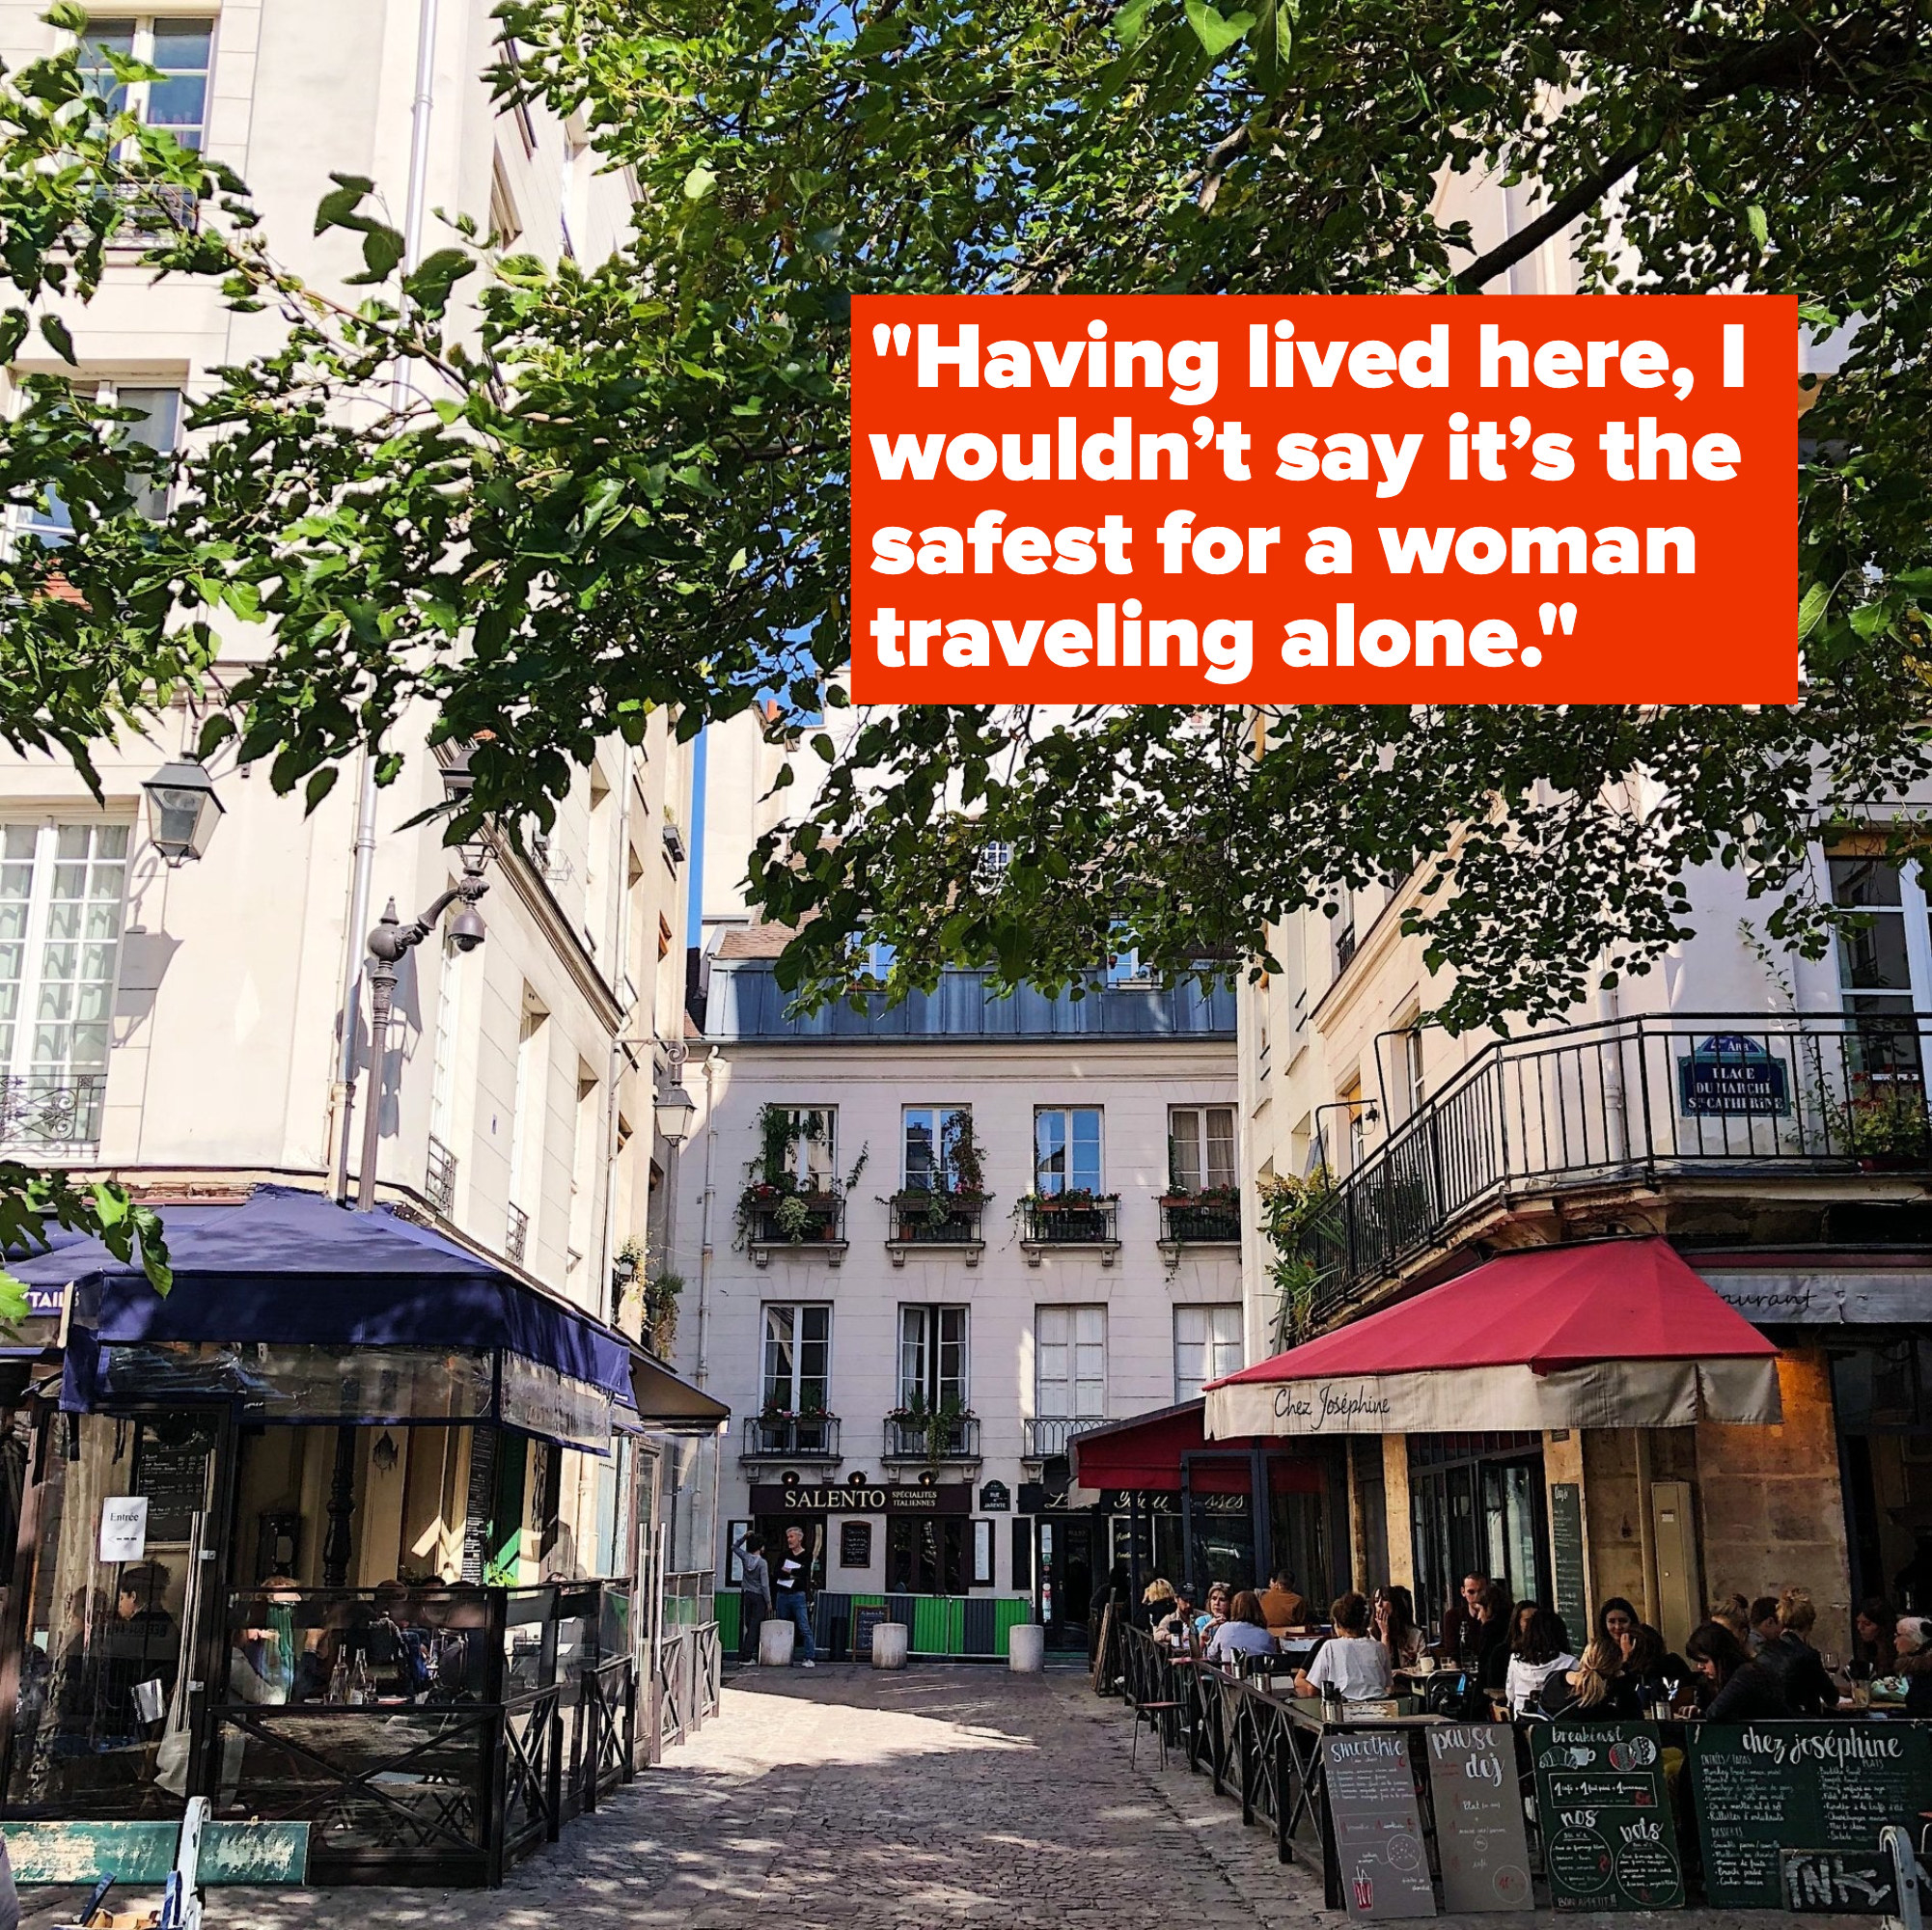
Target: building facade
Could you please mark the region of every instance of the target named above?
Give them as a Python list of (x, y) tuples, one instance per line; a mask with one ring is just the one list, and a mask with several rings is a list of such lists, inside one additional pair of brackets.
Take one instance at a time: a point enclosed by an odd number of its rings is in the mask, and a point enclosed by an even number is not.
[[(1849, 1657), (1853, 1608), (1869, 1596), (1932, 1608), (1932, 1408), (1927, 1399), (1932, 1236), (1922, 1037), (1932, 979), (1925, 894), (1913, 867), (1887, 860), (1878, 838), (1845, 831), (1816, 848), (1814, 889), (1865, 919), (1815, 963), (1772, 949), (1734, 874), (1712, 869), (1691, 880), (1697, 935), (1555, 1025), (1450, 1038), (1425, 1018), (1446, 993), (1400, 924), (1417, 890), (1355, 892), (1335, 919), (1304, 913), (1278, 935), (1282, 974), (1241, 991), (1241, 1094), (1249, 1184), (1293, 1186), (1283, 1245), (1248, 1233), (1250, 1343), (1270, 1350), (1323, 1332), (1523, 1246), (1666, 1237), (1718, 1294), (1780, 1344), (1780, 1423), (1494, 1435), (1474, 1411), (1460, 1434), (1354, 1437), (1350, 1445), (1357, 1580), (1409, 1584), (1433, 1617), (1467, 1568), (1500, 1574), (1520, 1597), (1636, 1600), (1676, 1643), (1711, 1600), (1803, 1587), (1817, 1605), (1823, 1647)], [(1277, 1266), (1284, 1252), (1303, 1260), (1284, 1298)]]
[[(686, 1080), (700, 1110), (680, 1168), (676, 1265), (686, 1281), (678, 1370), (731, 1408), (721, 1497), (720, 1576), (735, 1574), (730, 1545), (753, 1526), (780, 1545), (787, 1526), (806, 1529), (822, 1588), (821, 1639), (851, 1640), (867, 1609), (908, 1620), (916, 1652), (1001, 1653), (1012, 1620), (1042, 1618), (1054, 1640), (1085, 1645), (1090, 1601), (1115, 1562), (1129, 1563), (1138, 1528), (1141, 1572), (1180, 1572), (1179, 1518), (1142, 1510), (1137, 1498), (1072, 1485), (1069, 1444), (1106, 1420), (1174, 1405), (1241, 1357), (1232, 992), (1096, 974), (1084, 998), (990, 994), (985, 974), (949, 971), (933, 994), (798, 1015), (772, 975), (785, 933), (754, 925), (727, 928), (710, 962), (704, 1025)], [(1215, 1531), (1252, 1537), (1252, 1527), (1224, 1519)]]
[[(495, 1649), (496, 1721), (525, 1721), (534, 1760), (565, 1721), (558, 1651), (627, 1661), (637, 1671), (639, 1750), (700, 1717), (716, 1683), (698, 1652), (709, 1624), (715, 1421), (688, 1390), (668, 1389), (665, 1426), (638, 1394), (649, 1344), (669, 1345), (662, 1275), (676, 1147), (659, 1135), (657, 1098), (678, 1077), (688, 888), (691, 759), (667, 716), (634, 745), (603, 743), (562, 802), (553, 825), (496, 826), (464, 852), (443, 844), (439, 825), (412, 822), (461, 786), (461, 750), (429, 748), (427, 713), (405, 715), (389, 741), (410, 754), (396, 785), (379, 789), (350, 770), (312, 813), (229, 747), (204, 774), (219, 803), (206, 848), (191, 863), (158, 843), (152, 781), (189, 752), (196, 722), (179, 705), (99, 757), (99, 797), (62, 759), (0, 758), (0, 1155), (122, 1181), (184, 1237), (282, 1223), (366, 1237), (414, 1311), (331, 1337), (330, 1370), (319, 1385), (314, 1253), (289, 1234), (283, 1281), (264, 1250), (250, 1326), (170, 1337), (146, 1365), (177, 1378), (115, 1383), (106, 1368), (56, 1452), (59, 1402), (78, 1399), (60, 1341), (98, 1313), (99, 1255), (42, 1259), (28, 1340), (42, 1348), (9, 1365), (0, 1747), (11, 1814), (112, 1814), (195, 1786), (233, 1806), (257, 1770), (222, 1706), (236, 1615), (261, 1621), (265, 1588), (324, 1655), (372, 1589), (422, 1591), (471, 1606)], [(163, 70), (130, 103), (249, 182), (279, 257), (325, 291), (353, 302), (357, 255), (341, 234), (311, 235), (331, 170), (376, 179), (393, 205), (473, 212), (506, 246), (595, 261), (622, 237), (632, 190), (621, 174), (601, 174), (584, 130), (537, 111), (500, 111), (485, 70), (500, 56), (486, 4), (423, 7), (402, 0), (317, 9), (292, 0), (165, 7), (97, 20), (90, 31)], [(126, 258), (69, 321), (80, 372), (26, 352), (0, 383), (0, 407), (23, 372), (65, 373), (147, 413), (143, 433), (171, 445), (215, 366), (273, 346), (272, 316), (234, 316), (217, 290), (154, 282)], [(383, 1806), (313, 1791), (327, 1872), (470, 1882), (499, 1872), (518, 1825), (472, 1808), (427, 1831), (400, 1833)], [(397, 963), (392, 1014), (373, 1040), (369, 932), (435, 914)], [(10, 69), (52, 47), (55, 33), (30, 5), (0, 9), (0, 54)], [(131, 1557), (85, 1540), (107, 1501), (140, 1503), (154, 1527)], [(465, 1351), (473, 1292), (535, 1339)], [(98, 1611), (134, 1572), (151, 1656)], [(504, 1715), (533, 1642), (550, 1685), (523, 1717)], [(232, 1308), (210, 1259), (169, 1308), (179, 1326), (197, 1299)], [(244, 628), (226, 639), (218, 678), (227, 682), (267, 640)], [(130, 1666), (163, 1685), (165, 1708), (124, 1707)], [(60, 539), (59, 503), (23, 512), (10, 531)], [(413, 1320), (437, 1359), (419, 1358), (393, 1334)], [(373, 1213), (303, 1216), (360, 1195)], [(98, 1358), (132, 1375), (100, 1325)], [(298, 1699), (292, 1678), (271, 1686), (268, 1703)]]

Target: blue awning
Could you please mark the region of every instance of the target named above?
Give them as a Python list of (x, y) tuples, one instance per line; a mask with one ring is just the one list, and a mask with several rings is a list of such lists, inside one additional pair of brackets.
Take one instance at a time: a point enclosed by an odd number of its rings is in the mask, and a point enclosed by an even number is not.
[(632, 1348), (621, 1333), (437, 1233), (402, 1220), (387, 1208), (357, 1214), (314, 1192), (262, 1184), (244, 1201), (160, 1207), (175, 1282), (164, 1300), (138, 1268), (123, 1264), (93, 1239), (55, 1229), (48, 1252), (8, 1261), (8, 1271), (30, 1285), (67, 1288), (73, 1301), (64, 1406), (92, 1406), (93, 1357), (102, 1345), (208, 1341), (344, 1348), (455, 1347), (513, 1357), (593, 1388), (615, 1404), (633, 1406)]

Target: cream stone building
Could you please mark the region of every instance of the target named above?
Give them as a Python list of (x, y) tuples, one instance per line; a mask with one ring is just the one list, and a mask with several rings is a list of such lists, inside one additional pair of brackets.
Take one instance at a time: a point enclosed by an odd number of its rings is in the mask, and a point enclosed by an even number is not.
[[(391, 899), (405, 926), (462, 876), (462, 857), (411, 818), (443, 800), (448, 760), (427, 751), (428, 715), (405, 717), (393, 741), (411, 755), (401, 781), (378, 792), (350, 768), (313, 814), (225, 752), (210, 772), (221, 813), (205, 857), (171, 867), (154, 846), (142, 786), (192, 741), (194, 725), (180, 708), (104, 755), (98, 803), (61, 759), (0, 758), (0, 1144), (12, 1154), (116, 1175), (152, 1199), (215, 1198), (260, 1181), (351, 1193), (360, 1174), (369, 1006), (358, 985), (368, 933)], [(466, 951), (452, 937), (455, 909), (401, 963), (380, 1071), (379, 1195), (598, 1317), (639, 1319), (613, 1292), (613, 1267), (627, 1241), (662, 1248), (672, 1149), (654, 1139), (653, 1103), (682, 1029), (691, 754), (660, 715), (636, 750), (612, 739), (578, 776), (548, 836), (489, 839), (481, 947)], [(355, 236), (311, 233), (332, 172), (369, 175), (419, 254), (443, 242), (439, 213), (470, 212), (507, 246), (594, 263), (625, 234), (632, 191), (623, 172), (603, 172), (584, 128), (535, 110), (501, 111), (483, 76), (501, 52), (498, 25), (482, 0), (424, 7), (416, 0), (228, 0), (223, 6), (161, 4), (96, 17), (90, 37), (155, 65), (165, 77), (129, 90), (136, 111), (233, 168), (248, 183), (274, 252), (324, 291), (354, 301)], [(148, 413), (140, 434), (171, 443), (211, 369), (273, 345), (275, 317), (231, 314), (214, 286), (154, 281), (129, 256), (111, 262), (98, 297), (69, 317), (80, 369), (69, 372), (37, 340), (0, 382), (0, 408), (21, 372), (64, 373)], [(450, 1462), (430, 1477), (405, 1449), (390, 1468), (360, 1467), (357, 1576), (372, 1584), (403, 1568), (453, 1573), (462, 1563), (464, 1432), (453, 1430)], [(57, 41), (35, 1), (0, 7), (0, 57), (13, 69)], [(597, 1478), (567, 1455), (560, 1519), (587, 1552), (596, 1541)], [(218, 673), (229, 680), (267, 638), (237, 626)], [(542, 1561), (540, 1512), (512, 1568), (534, 1577)], [(316, 1489), (330, 1477), (319, 1453), (293, 1477)], [(20, 523), (57, 536), (59, 506)]]

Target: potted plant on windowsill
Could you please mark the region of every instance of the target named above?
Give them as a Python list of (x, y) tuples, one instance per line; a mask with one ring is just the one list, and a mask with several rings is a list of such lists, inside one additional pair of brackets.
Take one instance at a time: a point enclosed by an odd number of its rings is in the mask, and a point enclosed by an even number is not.
[(1932, 1146), (1932, 1134), (1928, 1134), (1925, 1088), (1918, 1079), (1902, 1074), (1882, 1081), (1868, 1074), (1860, 1076), (1850, 1096), (1835, 1109), (1843, 1148), (1857, 1159), (1862, 1172), (1915, 1171), (1924, 1166)]

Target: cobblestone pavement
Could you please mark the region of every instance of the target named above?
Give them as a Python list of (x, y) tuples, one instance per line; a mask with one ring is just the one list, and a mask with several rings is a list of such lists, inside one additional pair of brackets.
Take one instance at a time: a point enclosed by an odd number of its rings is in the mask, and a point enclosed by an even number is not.
[[(1302, 1871), (1277, 1863), (1270, 1832), (1242, 1827), (1238, 1810), (1177, 1762), (1163, 1773), (1145, 1738), (1137, 1771), (1127, 1765), (1131, 1726), (1121, 1704), (1096, 1699), (1083, 1674), (1016, 1677), (993, 1668), (926, 1667), (892, 1676), (849, 1668), (742, 1673), (725, 1693), (723, 1711), (698, 1736), (512, 1874), (504, 1890), (212, 1890), (209, 1916), (218, 1930), (745, 1930), (775, 1921), (794, 1930), (940, 1930), (984, 1924), (1013, 1930), (1276, 1930), (1346, 1922), (1321, 1909), (1320, 1890)], [(1701, 1912), (1675, 1917), (1701, 1930), (1799, 1920)], [(34, 1930), (60, 1921), (62, 1894), (28, 1892)], [(1585, 1914), (1562, 1917), (1569, 1930), (1658, 1920)], [(1437, 1921), (1496, 1930), (1496, 1917)], [(1555, 1922), (1544, 1911), (1517, 1922)]]

